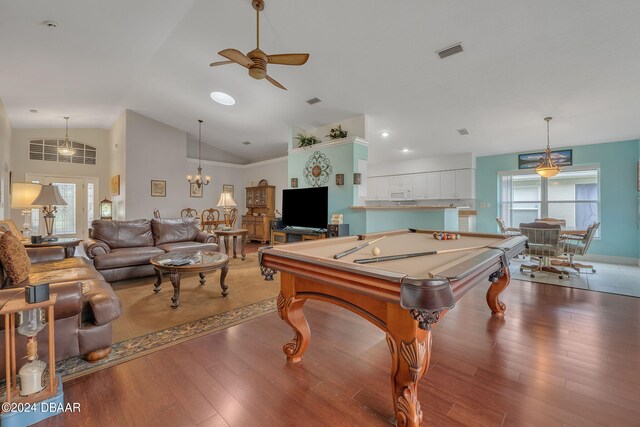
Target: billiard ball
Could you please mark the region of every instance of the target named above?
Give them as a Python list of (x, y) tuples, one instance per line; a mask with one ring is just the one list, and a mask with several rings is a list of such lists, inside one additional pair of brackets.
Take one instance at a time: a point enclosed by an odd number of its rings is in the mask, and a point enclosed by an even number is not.
[(372, 251), (371, 251), (374, 256), (378, 256), (379, 255), (381, 251), (380, 252), (380, 248), (376, 247), (374, 247), (373, 246)]

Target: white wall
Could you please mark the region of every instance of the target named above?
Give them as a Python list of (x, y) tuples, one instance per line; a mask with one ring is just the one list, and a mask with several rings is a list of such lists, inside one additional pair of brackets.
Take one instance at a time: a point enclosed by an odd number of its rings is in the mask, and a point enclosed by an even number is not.
[[(69, 139), (94, 146), (97, 150), (97, 165), (92, 165), (65, 163), (29, 159), (29, 140), (47, 138), (64, 138), (66, 129), (62, 128), (38, 129), (13, 129), (12, 136), (11, 165), (14, 182), (25, 182), (25, 174), (30, 174), (54, 176), (85, 177), (97, 177), (99, 181), (99, 194), (97, 195), (100, 200), (108, 194), (108, 187), (110, 168), (109, 130), (103, 129), (69, 129)], [(19, 223), (23, 222), (21, 211), (13, 209), (11, 213), (11, 218)]]
[(10, 218), (9, 179), (9, 175), (11, 163), (10, 155), (11, 153), (11, 147), (12, 129), (2, 101), (0, 99), (0, 219)]
[[(299, 133), (303, 133), (309, 136), (315, 136), (324, 142), (331, 139), (325, 136), (328, 135), (331, 128), (335, 128), (340, 124), (342, 129), (348, 131), (348, 137), (359, 137), (366, 140), (366, 115), (359, 115), (322, 126), (305, 130), (303, 129), (293, 129), (293, 138)], [(298, 148), (298, 144), (297, 140), (293, 139), (291, 147)]]
[(476, 169), (475, 156), (473, 153), (464, 153), (458, 154), (417, 159), (412, 159), (404, 161), (372, 163), (368, 164), (368, 177), (415, 173), (459, 169)]
[[(288, 169), (287, 156), (275, 159), (246, 165), (243, 169), (243, 187), (257, 186), (261, 179), (266, 179), (270, 185), (276, 186), (275, 192), (276, 196), (275, 204), (277, 211), (282, 212), (282, 189), (289, 188), (288, 177)], [(242, 197), (244, 200), (244, 187), (242, 190)], [(240, 211), (242, 214), (246, 211)], [(237, 197), (235, 202), (238, 202)]]
[[(238, 164), (247, 164), (248, 160), (208, 144), (203, 141), (202, 146), (202, 153), (201, 158), (206, 160)], [(188, 133), (187, 138), (187, 157), (193, 159), (198, 159), (198, 142), (197, 138)]]

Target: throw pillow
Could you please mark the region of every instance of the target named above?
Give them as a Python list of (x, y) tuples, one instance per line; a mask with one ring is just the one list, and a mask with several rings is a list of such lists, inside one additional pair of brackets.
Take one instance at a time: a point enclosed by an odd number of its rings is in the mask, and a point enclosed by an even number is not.
[(12, 285), (16, 285), (28, 279), (31, 263), (25, 248), (18, 238), (8, 230), (0, 238), (0, 261), (4, 268), (6, 275), (12, 283)]

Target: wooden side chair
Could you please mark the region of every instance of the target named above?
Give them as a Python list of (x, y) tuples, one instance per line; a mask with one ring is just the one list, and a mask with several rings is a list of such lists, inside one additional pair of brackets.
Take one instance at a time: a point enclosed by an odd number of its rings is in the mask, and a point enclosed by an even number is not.
[(181, 213), (181, 217), (196, 218), (198, 218), (198, 213), (196, 209), (188, 208), (184, 208), (186, 209), (182, 209)]
[(571, 268), (580, 273), (580, 269), (591, 269), (592, 273), (597, 272), (593, 266), (589, 264), (574, 263), (574, 255), (584, 256), (587, 252), (595, 235), (597, 230), (600, 226), (600, 222), (595, 222), (588, 227), (586, 233), (583, 235), (569, 235), (563, 236), (564, 242), (564, 253), (569, 256), (569, 260), (564, 262), (555, 263), (553, 264)]
[(569, 273), (551, 265), (551, 258), (556, 258), (561, 256), (564, 251), (564, 240), (561, 239), (561, 226), (558, 224), (550, 224), (546, 222), (520, 223), (520, 233), (528, 238), (528, 245), (524, 253), (532, 257), (536, 257), (538, 261), (538, 265), (522, 265), (519, 272), (530, 271), (531, 278), (535, 278), (535, 273), (543, 271), (558, 274), (560, 279), (564, 279), (565, 274), (568, 278)]
[(236, 208), (232, 208), (229, 215), (229, 226), (233, 228), (237, 220), (238, 216), (238, 209)]
[(153, 213), (153, 217), (156, 218), (161, 218), (160, 211), (158, 209), (154, 209)]
[(220, 224), (225, 222), (220, 220), (220, 213), (217, 209), (211, 208), (210, 209), (206, 209), (202, 211), (201, 216), (201, 227), (202, 231), (209, 233), (213, 233), (213, 231), (217, 229)]

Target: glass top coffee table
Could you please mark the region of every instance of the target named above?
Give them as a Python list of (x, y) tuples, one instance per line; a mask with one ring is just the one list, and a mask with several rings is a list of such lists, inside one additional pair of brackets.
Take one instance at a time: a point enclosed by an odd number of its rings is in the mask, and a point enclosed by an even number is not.
[(171, 306), (176, 309), (179, 305), (181, 273), (198, 273), (200, 278), (200, 286), (204, 285), (206, 281), (205, 274), (219, 269), (221, 270), (220, 281), (221, 293), (224, 298), (228, 295), (228, 287), (224, 281), (228, 272), (228, 256), (220, 252), (197, 250), (199, 251), (184, 251), (167, 253), (153, 257), (150, 261), (156, 272), (157, 280), (154, 286), (154, 292), (157, 293), (161, 290), (162, 274), (167, 271), (170, 275), (170, 279), (174, 289)]

